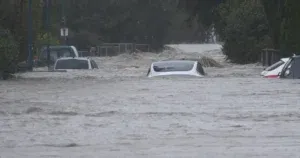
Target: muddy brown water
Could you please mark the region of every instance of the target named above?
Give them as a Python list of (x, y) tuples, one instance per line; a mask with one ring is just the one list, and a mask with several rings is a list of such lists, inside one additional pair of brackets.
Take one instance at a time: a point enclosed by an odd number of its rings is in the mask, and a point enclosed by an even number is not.
[[(222, 68), (207, 68), (208, 77), (204, 78), (186, 78), (175, 77), (145, 78), (146, 67), (132, 68), (133, 67), (121, 68), (114, 62), (116, 73), (105, 73), (101, 69), (91, 72), (63, 73), (59, 74), (39, 73), (24, 74), (25, 77), (10, 81), (0, 81), (0, 157), (6, 158), (71, 157), (77, 158), (82, 157), (126, 157), (131, 158), (154, 157), (179, 157), (229, 157), (270, 157), (274, 158), (291, 157), (299, 157), (300, 151), (300, 122), (299, 101), (300, 95), (299, 80), (264, 79), (259, 76), (261, 68), (253, 66), (234, 66)], [(100, 67), (106, 66), (99, 62)]]

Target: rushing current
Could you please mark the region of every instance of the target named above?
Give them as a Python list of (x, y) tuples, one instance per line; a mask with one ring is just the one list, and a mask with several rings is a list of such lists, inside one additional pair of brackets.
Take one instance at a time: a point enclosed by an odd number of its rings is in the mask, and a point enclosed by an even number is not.
[[(263, 79), (259, 75), (263, 68), (255, 64), (249, 65), (233, 65), (224, 61), (220, 45), (187, 45), (170, 45), (175, 49), (158, 54), (150, 53), (128, 55), (124, 54), (114, 57), (95, 58), (100, 70), (70, 72), (64, 73), (34, 72), (17, 75), (17, 79), (9, 81), (0, 81), (0, 158), (7, 158), (80, 158), (84, 157), (95, 158), (115, 158), (119, 157), (134, 158), (180, 158), (184, 157), (191, 158), (207, 157), (238, 158), (264, 157), (277, 158), (300, 157), (300, 115), (299, 111), (300, 99), (299, 80)], [(200, 54), (206, 55), (216, 59), (226, 67), (222, 68), (204, 68), (208, 76), (204, 78), (170, 77), (146, 78), (147, 69), (153, 61), (185, 57), (196, 57)]]

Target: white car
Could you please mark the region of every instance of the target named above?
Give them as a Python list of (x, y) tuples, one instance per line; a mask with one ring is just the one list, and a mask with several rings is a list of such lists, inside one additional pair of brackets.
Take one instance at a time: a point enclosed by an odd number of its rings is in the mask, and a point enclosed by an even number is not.
[(172, 60), (168, 61), (161, 61), (152, 63), (151, 66), (148, 71), (147, 76), (149, 77), (162, 76), (166, 76), (170, 75), (175, 76), (173, 75), (182, 76), (191, 76), (202, 77), (206, 74), (205, 73), (202, 66), (198, 61), (180, 60)]
[(65, 58), (61, 58), (57, 59), (54, 65), (54, 70), (71, 70), (86, 69), (90, 69), (88, 70), (94, 69), (98, 69), (98, 66), (95, 61), (89, 58), (80, 57), (76, 58), (69, 57)]
[(281, 58), (279, 61), (268, 67), (263, 71), (261, 72), (261, 76), (265, 77), (266, 78), (278, 78), (279, 76), (278, 74), (280, 73), (285, 65), (289, 59), (290, 58)]

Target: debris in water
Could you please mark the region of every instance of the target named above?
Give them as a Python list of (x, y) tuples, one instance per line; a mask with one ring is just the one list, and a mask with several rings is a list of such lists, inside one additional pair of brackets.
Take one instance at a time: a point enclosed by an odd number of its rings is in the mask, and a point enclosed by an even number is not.
[(37, 112), (41, 112), (43, 110), (40, 108), (35, 107), (31, 107), (27, 109), (25, 113), (28, 114)]

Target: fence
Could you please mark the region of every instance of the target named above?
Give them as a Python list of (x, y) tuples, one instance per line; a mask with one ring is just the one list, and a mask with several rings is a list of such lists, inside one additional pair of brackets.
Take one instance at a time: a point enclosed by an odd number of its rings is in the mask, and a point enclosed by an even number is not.
[(275, 63), (280, 60), (279, 50), (271, 49), (263, 49), (261, 53), (261, 62), (263, 66), (269, 66)]
[(148, 44), (135, 44), (135, 50), (139, 52), (150, 52), (150, 45)]
[(140, 52), (150, 52), (150, 46), (149, 44), (145, 44), (127, 43), (104, 43), (96, 47), (96, 55), (99, 56), (115, 56), (124, 53), (132, 53), (137, 51)]
[(87, 50), (80, 50), (82, 51), (78, 51), (78, 53), (80, 57), (84, 57), (91, 56), (91, 53)]

